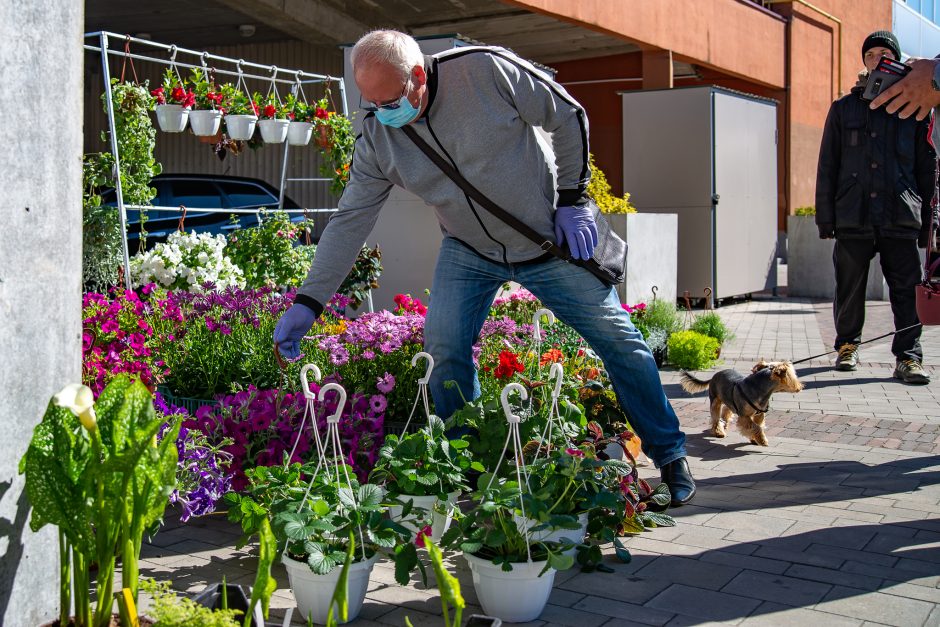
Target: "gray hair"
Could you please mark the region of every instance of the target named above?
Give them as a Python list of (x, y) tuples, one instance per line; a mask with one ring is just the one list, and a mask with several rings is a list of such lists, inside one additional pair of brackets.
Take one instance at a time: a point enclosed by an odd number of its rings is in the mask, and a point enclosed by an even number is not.
[(424, 58), (419, 46), (415, 39), (404, 33), (393, 30), (376, 30), (368, 33), (359, 39), (352, 50), (350, 60), (354, 72), (363, 67), (376, 64), (386, 64), (390, 65), (398, 70), (403, 80), (407, 80), (413, 67), (424, 63)]

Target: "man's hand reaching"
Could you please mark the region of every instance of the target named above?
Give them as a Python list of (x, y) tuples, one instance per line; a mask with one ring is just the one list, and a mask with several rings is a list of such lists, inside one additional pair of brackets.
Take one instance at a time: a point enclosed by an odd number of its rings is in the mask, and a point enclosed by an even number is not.
[(893, 115), (896, 111), (901, 119), (905, 119), (915, 114), (918, 121), (926, 118), (933, 107), (940, 105), (940, 92), (933, 89), (932, 82), (935, 68), (940, 63), (940, 59), (911, 59), (907, 63), (912, 69), (905, 77), (884, 91), (870, 103), (870, 108), (875, 109), (884, 105), (886, 112)]

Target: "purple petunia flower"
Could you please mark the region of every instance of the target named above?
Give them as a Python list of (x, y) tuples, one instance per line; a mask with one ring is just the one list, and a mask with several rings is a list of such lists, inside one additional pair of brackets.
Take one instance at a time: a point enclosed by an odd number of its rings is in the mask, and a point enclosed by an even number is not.
[(386, 372), (383, 376), (378, 378), (376, 385), (378, 391), (384, 394), (390, 393), (394, 388), (396, 384), (396, 380), (392, 374)]
[(369, 403), (370, 407), (374, 412), (379, 413), (384, 412), (387, 407), (387, 401), (385, 396), (380, 394), (371, 396)]

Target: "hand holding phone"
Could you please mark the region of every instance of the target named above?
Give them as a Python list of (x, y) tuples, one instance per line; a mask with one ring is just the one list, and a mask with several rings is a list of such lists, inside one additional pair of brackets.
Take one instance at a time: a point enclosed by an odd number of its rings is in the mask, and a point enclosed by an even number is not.
[(870, 75), (865, 89), (861, 97), (863, 100), (870, 101), (874, 99), (882, 92), (905, 76), (911, 70), (910, 66), (895, 60), (888, 57), (882, 57), (875, 69)]

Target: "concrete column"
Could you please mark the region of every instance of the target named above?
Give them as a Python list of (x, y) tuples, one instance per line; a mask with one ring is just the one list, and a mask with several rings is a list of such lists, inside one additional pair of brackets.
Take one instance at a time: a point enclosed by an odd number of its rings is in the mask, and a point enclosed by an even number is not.
[(670, 89), (674, 87), (673, 76), (672, 51), (668, 50), (644, 50), (642, 53), (642, 87), (644, 90), (653, 89)]
[(56, 529), (49, 527), (32, 534), (28, 525), (30, 508), (16, 467), (51, 396), (67, 383), (81, 381), (81, 247), (82, 53), (83, 3), (72, 0), (3, 0), (0, 4), (0, 95), (0, 189), (0, 214), (4, 217), (0, 238), (0, 365), (0, 424), (3, 434), (0, 438), (0, 625), (38, 625), (55, 618), (58, 608), (58, 549)]

